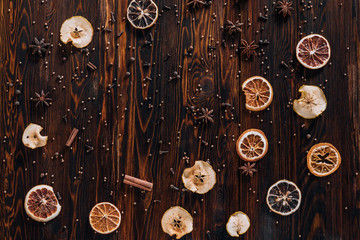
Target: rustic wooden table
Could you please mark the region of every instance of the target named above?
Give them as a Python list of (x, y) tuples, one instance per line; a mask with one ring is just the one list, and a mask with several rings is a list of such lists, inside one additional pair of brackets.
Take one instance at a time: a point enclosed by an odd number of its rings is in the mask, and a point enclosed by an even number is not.
[[(241, 239), (306, 239), (313, 240), (360, 239), (360, 219), (359, 132), (360, 6), (358, 0), (293, 0), (295, 10), (291, 16), (285, 19), (275, 11), (274, 0), (215, 0), (207, 6), (195, 9), (190, 8), (185, 0), (155, 0), (161, 14), (155, 26), (147, 30), (135, 30), (126, 19), (127, 0), (3, 0), (0, 6), (1, 139), (0, 218), (0, 239), (103, 239), (148, 240), (173, 239), (162, 231), (160, 224), (161, 216), (170, 206), (181, 205), (194, 216), (194, 231), (182, 239), (230, 239), (224, 227), (230, 214), (241, 209), (251, 218), (251, 228)], [(23, 207), (25, 195), (30, 188), (41, 183), (52, 185), (61, 196), (62, 211), (57, 218), (45, 225), (28, 219)], [(243, 131), (252, 127), (263, 129), (269, 140), (269, 150), (265, 158), (257, 163), (255, 177), (243, 176), (238, 168), (245, 163), (236, 154), (234, 142)], [(267, 190), (272, 183), (284, 178), (295, 182), (302, 191), (303, 199), (299, 210), (291, 216), (283, 217), (270, 212), (265, 200)], [(306, 70), (295, 58), (295, 46), (302, 37), (311, 33), (323, 34), (329, 41), (332, 51), (330, 63), (321, 70)], [(217, 173), (217, 184), (208, 194), (200, 195), (174, 190), (169, 184), (183, 188), (181, 173), (198, 159), (209, 160)], [(321, 178), (311, 175), (306, 166), (306, 151), (317, 142), (329, 142), (337, 147), (342, 157), (342, 165), (333, 175)], [(81, 15), (90, 20), (95, 31), (93, 40), (85, 52), (59, 46), (59, 32), (62, 22), (73, 15)], [(323, 87), (329, 104), (323, 115), (314, 120), (304, 120), (293, 111), (290, 102), (299, 97), (298, 88), (305, 83)], [(275, 96), (269, 109), (258, 113), (246, 111), (241, 85), (244, 80), (253, 75), (260, 75), (268, 79), (274, 88)], [(122, 212), (122, 222), (117, 232), (106, 236), (96, 235), (89, 225), (88, 215), (93, 205), (102, 201), (113, 202)], [(24, 147), (21, 140), (23, 130), (31, 122), (42, 125), (49, 140), (46, 147), (33, 150)], [(154, 182), (153, 190), (146, 193), (122, 183), (124, 173)], [(52, 44), (44, 58), (34, 58), (27, 48), (36, 37)], [(259, 44), (258, 55), (249, 59), (239, 54), (240, 39), (254, 40)], [(30, 98), (43, 89), (53, 99), (50, 107), (36, 107)], [(202, 108), (213, 109), (214, 123), (199, 123), (194, 112)], [(243, 22), (242, 32), (231, 37), (223, 27), (227, 20)], [(73, 127), (80, 130), (70, 150), (65, 144)], [(93, 72), (86, 66), (90, 60), (98, 69)], [(110, 22), (112, 11), (116, 19), (115, 23)], [(231, 107), (223, 107), (221, 103), (230, 103)], [(189, 156), (189, 164), (183, 157)], [(268, 18), (259, 18), (260, 13)]]

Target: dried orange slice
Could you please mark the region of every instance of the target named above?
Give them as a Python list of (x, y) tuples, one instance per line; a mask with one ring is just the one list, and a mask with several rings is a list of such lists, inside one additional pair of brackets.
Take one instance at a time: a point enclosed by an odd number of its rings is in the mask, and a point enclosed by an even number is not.
[(301, 192), (295, 183), (287, 180), (280, 180), (271, 186), (268, 191), (266, 199), (267, 204), (272, 211), (280, 215), (285, 216), (289, 215), (293, 213), (298, 210), (301, 202)]
[(326, 38), (320, 35), (316, 34), (312, 34), (307, 36), (306, 36), (300, 40), (296, 48), (296, 56), (299, 62), (305, 67), (311, 69), (317, 69), (321, 68), (326, 65), (330, 58), (331, 52), (329, 43)]
[(24, 207), (27, 214), (30, 217), (34, 220), (40, 222), (47, 222), (53, 219), (58, 216), (61, 210), (61, 207), (55, 194), (52, 187), (47, 185), (38, 185), (30, 189), (25, 198)]
[(243, 234), (246, 233), (250, 226), (250, 220), (248, 216), (244, 213), (240, 211), (237, 211), (230, 216), (226, 225), (226, 229), (229, 235), (233, 237), (238, 237)]
[(121, 219), (121, 215), (117, 207), (111, 203), (107, 202), (103, 202), (96, 204), (92, 209), (89, 215), (89, 219), (91, 227), (97, 232), (101, 234), (108, 234), (114, 232), (120, 225)]
[(316, 176), (321, 177), (327, 176), (331, 174), (336, 171), (339, 167), (341, 163), (341, 157), (338, 151), (332, 144), (326, 143), (320, 143), (313, 146), (308, 153), (307, 158), (307, 165), (310, 172)]
[(252, 77), (247, 79), (242, 85), (242, 89), (244, 92), (246, 99), (246, 109), (250, 110), (251, 111), (260, 111), (265, 109), (271, 104), (273, 97), (273, 90), (271, 85), (265, 78), (258, 76), (254, 76)]
[(236, 143), (236, 149), (239, 156), (244, 160), (250, 162), (254, 162), (259, 160), (264, 157), (268, 150), (268, 141), (265, 135), (261, 130), (257, 129), (249, 129), (245, 131), (239, 136), (239, 137)]
[(128, 20), (134, 28), (139, 29), (145, 29), (149, 28), (154, 25), (158, 17), (158, 8), (156, 4), (151, 0), (133, 0), (129, 5), (127, 11), (127, 18)]

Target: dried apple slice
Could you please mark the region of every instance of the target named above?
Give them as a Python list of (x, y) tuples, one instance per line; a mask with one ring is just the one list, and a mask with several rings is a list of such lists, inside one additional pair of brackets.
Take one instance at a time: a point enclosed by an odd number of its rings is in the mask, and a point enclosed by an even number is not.
[(66, 43), (72, 42), (73, 46), (77, 48), (83, 48), (87, 46), (92, 41), (93, 33), (93, 28), (90, 22), (85, 18), (81, 16), (74, 16), (70, 18), (66, 20), (65, 20), (61, 27), (60, 32), (60, 39), (63, 43), (68, 44)]
[(47, 185), (38, 185), (30, 189), (25, 198), (24, 205), (25, 211), (29, 217), (36, 221), (41, 222), (47, 222), (53, 219), (58, 216), (61, 210), (61, 207), (55, 194), (52, 187)]
[(216, 182), (216, 174), (211, 165), (206, 162), (199, 160), (201, 161), (196, 161), (193, 167), (185, 169), (182, 175), (182, 180), (186, 188), (191, 191), (200, 194), (204, 194), (211, 190), (215, 184)]
[(243, 234), (246, 233), (250, 226), (250, 220), (248, 216), (244, 213), (240, 211), (237, 211), (230, 216), (226, 225), (226, 229), (230, 236), (234, 237), (238, 237)]
[(322, 113), (324, 112), (327, 106), (327, 103), (325, 95), (321, 89), (319, 87), (315, 86), (308, 85), (304, 85), (300, 87), (299, 91), (301, 94), (300, 98), (296, 100), (294, 100), (293, 107), (294, 111), (300, 116), (306, 119), (312, 119), (317, 117)]
[(176, 239), (180, 239), (181, 238), (185, 235), (193, 231), (193, 219), (189, 212), (187, 211), (183, 208), (179, 206), (175, 206), (168, 209), (163, 215), (161, 220), (161, 224), (163, 231), (171, 236), (176, 235)]
[(22, 138), (22, 141), (25, 146), (30, 148), (33, 149), (40, 147), (46, 146), (48, 137), (40, 135), (40, 133), (43, 128), (39, 125), (31, 123), (25, 128)]

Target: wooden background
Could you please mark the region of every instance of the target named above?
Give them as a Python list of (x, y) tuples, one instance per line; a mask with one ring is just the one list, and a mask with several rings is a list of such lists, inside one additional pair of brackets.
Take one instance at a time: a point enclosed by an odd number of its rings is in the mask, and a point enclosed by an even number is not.
[[(360, 8), (358, 0), (294, 0), (295, 13), (286, 20), (275, 12), (272, 0), (214, 0), (211, 5), (194, 10), (188, 7), (185, 0), (155, 0), (161, 13), (155, 26), (145, 31), (133, 29), (126, 19), (127, 0), (2, 0), (0, 4), (0, 102), (1, 106), (0, 238), (36, 240), (47, 239), (103, 239), (148, 240), (173, 239), (162, 231), (160, 224), (161, 216), (170, 206), (181, 205), (194, 216), (194, 231), (182, 239), (204, 240), (209, 239), (231, 239), (224, 228), (230, 214), (239, 210), (246, 212), (251, 220), (251, 228), (241, 239), (281, 240), (296, 239), (360, 239), (360, 221), (359, 130)], [(61, 196), (62, 211), (56, 219), (46, 224), (37, 223), (28, 218), (23, 208), (24, 198), (28, 190), (38, 184), (50, 184)], [(247, 128), (259, 128), (267, 134), (270, 146), (266, 157), (257, 163), (255, 177), (243, 176), (238, 168), (244, 163), (236, 154), (234, 141)], [(330, 41), (332, 52), (330, 63), (320, 71), (305, 70), (295, 59), (295, 47), (300, 38), (311, 33), (321, 33)], [(302, 191), (303, 199), (299, 210), (291, 216), (283, 217), (270, 212), (265, 200), (267, 190), (274, 182), (285, 178), (295, 182)], [(173, 190), (170, 183), (182, 189), (181, 172), (199, 159), (209, 160), (217, 173), (217, 184), (208, 194), (200, 195)], [(81, 15), (89, 19), (95, 30), (94, 36), (87, 53), (58, 46), (60, 28), (63, 21), (74, 15)], [(339, 169), (329, 177), (319, 178), (310, 175), (306, 165), (306, 151), (317, 142), (330, 142), (338, 148), (343, 160)], [(328, 102), (326, 113), (314, 120), (305, 120), (296, 115), (289, 103), (300, 96), (297, 91), (303, 83), (323, 86)], [(241, 89), (241, 82), (254, 75), (266, 76), (274, 88), (275, 95), (269, 110), (251, 113), (245, 109), (245, 99)], [(117, 232), (106, 236), (96, 235), (89, 225), (88, 215), (93, 205), (102, 201), (111, 201), (122, 211), (122, 222)], [(44, 126), (43, 135), (50, 136), (46, 148), (32, 150), (24, 147), (21, 141), (23, 130), (31, 122)], [(153, 191), (144, 193), (121, 182), (124, 173), (154, 182)], [(53, 44), (45, 58), (32, 58), (27, 48), (36, 36)], [(259, 55), (248, 60), (237, 51), (241, 39), (271, 42), (261, 45), (257, 51)], [(42, 89), (54, 100), (49, 108), (38, 107), (29, 99)], [(203, 107), (214, 110), (214, 124), (197, 123), (195, 112)], [(230, 37), (222, 27), (228, 20), (245, 22), (242, 33)], [(81, 130), (71, 149), (64, 146), (71, 131), (75, 127)], [(90, 61), (99, 68), (91, 72), (85, 65)], [(259, 13), (268, 14), (268, 21), (259, 20)], [(111, 11), (115, 13), (116, 23), (109, 22)], [(230, 103), (233, 107), (223, 108), (221, 103)], [(94, 150), (87, 153), (86, 145), (93, 146)], [(96, 31), (102, 26), (113, 31)], [(283, 67), (280, 61), (285, 61), (290, 68)], [(185, 154), (190, 158), (189, 164), (183, 158)], [(191, 56), (187, 52), (192, 45), (193, 49)], [(152, 81), (143, 81), (148, 76)]]

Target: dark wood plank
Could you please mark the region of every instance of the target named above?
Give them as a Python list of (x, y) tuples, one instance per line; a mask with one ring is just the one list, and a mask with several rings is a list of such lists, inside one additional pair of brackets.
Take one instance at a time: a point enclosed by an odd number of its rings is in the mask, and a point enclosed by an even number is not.
[[(160, 223), (162, 215), (170, 206), (181, 205), (194, 216), (194, 231), (182, 239), (231, 239), (224, 228), (229, 216), (240, 209), (251, 218), (251, 228), (241, 239), (360, 239), (360, 201), (359, 153), (360, 146), (359, 98), (360, 40), (360, 7), (358, 1), (293, 0), (295, 10), (291, 17), (284, 19), (275, 12), (274, 0), (212, 1), (211, 5), (196, 9), (189, 8), (184, 0), (156, 0), (161, 14), (155, 26), (147, 30), (135, 30), (126, 19), (126, 10), (130, 1), (47, 0), (17, 1), (4, 0), (0, 6), (0, 53), (1, 95), (0, 145), (1, 153), (0, 236), (4, 239), (171, 239), (162, 231)], [(52, 185), (61, 196), (62, 211), (56, 219), (46, 224), (36, 223), (28, 218), (23, 207), (25, 195), (30, 188), (41, 183)], [(247, 128), (262, 128), (269, 140), (269, 152), (256, 166), (258, 171), (253, 178), (243, 175), (238, 169), (243, 163), (235, 152), (235, 140)], [(322, 34), (329, 40), (332, 51), (331, 63), (317, 71), (306, 70), (297, 61), (295, 55), (296, 44), (302, 37), (313, 32)], [(270, 212), (265, 200), (267, 189), (276, 181), (284, 178), (295, 182), (302, 191), (303, 199), (300, 209), (292, 216), (282, 217)], [(306, 151), (317, 142), (330, 142), (340, 150), (343, 161), (336, 173), (324, 178), (311, 176), (306, 166)], [(81, 15), (89, 19), (95, 29), (93, 41), (88, 47), (89, 55), (70, 46), (59, 46), (59, 32), (62, 22), (73, 15)], [(299, 97), (298, 88), (304, 84), (320, 85), (324, 90), (328, 101), (328, 107), (322, 116), (314, 120), (302, 120), (292, 109), (291, 102)], [(217, 184), (208, 194), (198, 195), (183, 191), (182, 171), (199, 159), (209, 160), (217, 174)], [(275, 90), (275, 97), (269, 109), (256, 113), (245, 110), (245, 99), (241, 89), (242, 82), (254, 75), (263, 76), (269, 80)], [(106, 236), (96, 235), (89, 225), (88, 215), (92, 207), (101, 200), (114, 203), (122, 213), (122, 222), (117, 232)], [(40, 124), (49, 138), (47, 147), (31, 150), (24, 147), (21, 141), (22, 131), (31, 122)], [(34, 37), (43, 38), (52, 45), (44, 59), (33, 58), (27, 49)], [(124, 185), (121, 180), (125, 173), (153, 182), (155, 186), (150, 193)], [(257, 52), (262, 53), (248, 60), (239, 54), (241, 39), (258, 42), (268, 40), (270, 44), (261, 44)], [(43, 89), (54, 100), (49, 108), (36, 107), (30, 98)], [(245, 22), (241, 34), (230, 36), (223, 27), (227, 20)], [(214, 123), (200, 123), (196, 119), (201, 108), (213, 109)], [(73, 127), (80, 130), (71, 148), (64, 147)], [(89, 60), (98, 68), (95, 72), (86, 67)], [(268, 21), (259, 20), (259, 13), (268, 14)], [(112, 11), (116, 19), (115, 24), (109, 21)], [(102, 26), (109, 28), (111, 32), (101, 31)], [(151, 34), (154, 40), (150, 45), (145, 43), (151, 39)], [(88, 152), (85, 144), (95, 149)], [(229, 103), (231, 107), (223, 107), (221, 103)], [(174, 190), (170, 185), (178, 187), (180, 191)], [(150, 63), (150, 67), (143, 67), (144, 63)], [(291, 66), (283, 67), (282, 61)]]

